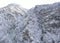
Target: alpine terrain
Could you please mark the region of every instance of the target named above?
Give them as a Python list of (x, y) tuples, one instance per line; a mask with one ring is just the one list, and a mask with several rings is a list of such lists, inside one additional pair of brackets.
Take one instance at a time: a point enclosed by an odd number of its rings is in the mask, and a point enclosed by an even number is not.
[(2, 8), (0, 8), (0, 43), (60, 43), (60, 2), (56, 2), (58, 3), (49, 4), (41, 5), (37, 5), (34, 7), (30, 9), (29, 10), (22, 7), (16, 4), (10, 4)]

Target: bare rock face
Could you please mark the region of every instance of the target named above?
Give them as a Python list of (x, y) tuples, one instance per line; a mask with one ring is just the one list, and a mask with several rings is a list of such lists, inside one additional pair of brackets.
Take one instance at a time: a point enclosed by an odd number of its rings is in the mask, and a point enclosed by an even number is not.
[(28, 10), (23, 8), (20, 6), (16, 4), (11, 4), (5, 7), (0, 9), (0, 43), (60, 43), (60, 3), (53, 3), (55, 4), (41, 5), (36, 5), (35, 7)]

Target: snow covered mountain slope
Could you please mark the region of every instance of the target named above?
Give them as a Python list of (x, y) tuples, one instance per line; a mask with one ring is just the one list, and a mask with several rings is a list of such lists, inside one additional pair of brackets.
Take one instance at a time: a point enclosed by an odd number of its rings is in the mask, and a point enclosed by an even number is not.
[(0, 9), (0, 43), (20, 43), (19, 40), (21, 41), (21, 32), (24, 30), (25, 26), (25, 22), (28, 21), (24, 19), (27, 17), (27, 10), (23, 8), (18, 5), (14, 4), (11, 4), (5, 7)]
[(0, 9), (0, 43), (60, 43), (60, 3), (53, 3), (55, 4), (41, 5), (36, 5), (35, 7), (28, 10), (24, 8), (23, 8), (20, 6), (16, 4), (9, 4), (8, 6), (1, 8)]
[[(40, 38), (40, 43), (60, 43), (60, 3), (53, 3), (55, 4), (42, 5), (36, 5), (35, 8), (30, 9), (29, 12), (32, 13), (34, 13), (35, 14), (39, 25), (38, 25), (40, 29), (41, 31), (42, 29), (42, 34), (39, 36), (42, 36), (38, 38)], [(32, 14), (32, 15), (33, 15), (34, 14)], [(40, 34), (40, 33), (39, 32), (39, 34)]]

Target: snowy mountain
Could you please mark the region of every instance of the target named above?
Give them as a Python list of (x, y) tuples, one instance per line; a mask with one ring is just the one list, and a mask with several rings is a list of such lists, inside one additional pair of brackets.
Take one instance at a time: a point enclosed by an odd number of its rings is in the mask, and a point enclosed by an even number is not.
[(11, 4), (5, 7), (0, 9), (0, 43), (20, 43), (19, 40), (21, 40), (21, 32), (24, 30), (25, 26), (25, 22), (26, 22), (25, 18), (27, 17), (27, 12), (26, 14), (27, 10), (23, 8), (18, 5), (14, 4)]
[[(30, 11), (29, 11), (30, 13), (32, 12), (33, 13), (36, 15), (37, 21), (38, 21), (39, 27), (41, 31), (43, 33), (40, 35), (41, 37), (39, 37), (40, 38), (40, 42), (39, 43), (60, 43), (60, 3), (48, 4), (47, 5), (36, 5), (35, 8), (30, 9)], [(40, 34), (40, 33), (39, 33)], [(38, 36), (38, 35), (37, 36)], [(42, 36), (41, 35), (42, 35)]]
[(52, 4), (40, 5), (36, 5), (35, 7), (28, 10), (24, 8), (23, 8), (20, 6), (16, 4), (10, 4), (5, 7), (1, 8), (0, 9), (0, 43), (60, 43), (60, 3), (56, 3)]

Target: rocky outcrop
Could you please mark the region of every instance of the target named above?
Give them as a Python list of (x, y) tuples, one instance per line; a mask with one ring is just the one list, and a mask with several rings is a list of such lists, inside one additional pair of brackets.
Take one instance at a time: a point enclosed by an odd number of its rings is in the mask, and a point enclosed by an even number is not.
[(41, 5), (36, 5), (35, 7), (28, 10), (24, 8), (23, 8), (20, 6), (16, 4), (10, 4), (7, 6), (3, 8), (0, 8), (0, 43), (60, 43), (60, 3), (53, 3), (55, 4)]

